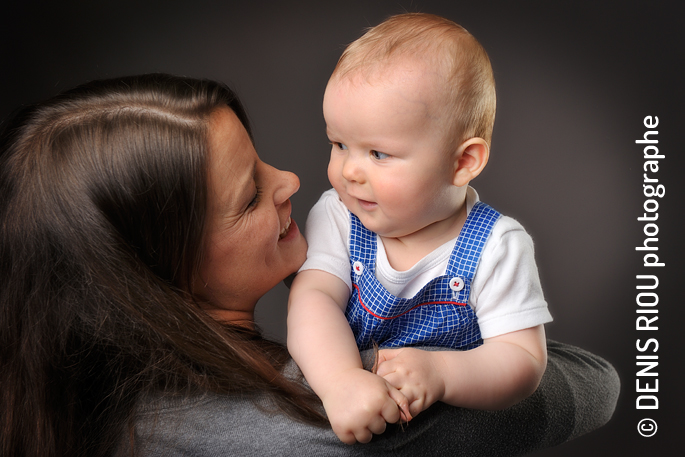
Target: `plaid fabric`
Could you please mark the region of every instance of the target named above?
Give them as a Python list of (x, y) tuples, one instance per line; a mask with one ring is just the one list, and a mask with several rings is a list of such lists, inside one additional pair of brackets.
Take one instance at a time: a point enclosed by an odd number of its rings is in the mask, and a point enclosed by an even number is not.
[(376, 253), (376, 234), (364, 227), (356, 216), (351, 213), (350, 248), (351, 277), (353, 285), (353, 292), (347, 305), (346, 316), (353, 331), (360, 350), (371, 348), (374, 342), (381, 347), (398, 347), (415, 345), (447, 347), (458, 349), (470, 349), (483, 344), (475, 313), (468, 304), (471, 286), (482, 250), (500, 213), (481, 202), (477, 202), (470, 212), (452, 251), (445, 274), (430, 281), (413, 298), (401, 298), (393, 296), (381, 285), (375, 275)]

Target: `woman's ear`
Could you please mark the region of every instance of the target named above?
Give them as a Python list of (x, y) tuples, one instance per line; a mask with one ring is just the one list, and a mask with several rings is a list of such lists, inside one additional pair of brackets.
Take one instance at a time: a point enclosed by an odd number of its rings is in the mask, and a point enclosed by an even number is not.
[(478, 176), (487, 164), (489, 157), (489, 145), (483, 138), (475, 137), (467, 140), (459, 146), (455, 154), (454, 173), (454, 177), (453, 182), (455, 186), (462, 187), (466, 185), (473, 179)]

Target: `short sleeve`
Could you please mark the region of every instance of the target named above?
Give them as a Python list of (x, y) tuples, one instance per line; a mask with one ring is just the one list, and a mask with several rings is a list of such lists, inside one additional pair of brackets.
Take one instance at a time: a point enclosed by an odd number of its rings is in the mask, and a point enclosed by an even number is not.
[(305, 229), (305, 237), (308, 244), (307, 259), (299, 271), (316, 269), (324, 271), (338, 277), (346, 283), (350, 291), (352, 290), (350, 271), (348, 242), (350, 227), (350, 218), (349, 213), (333, 188), (322, 194), (319, 200), (312, 208), (307, 219)]
[(531, 237), (518, 222), (509, 217), (504, 216), (496, 223), (484, 248), (480, 262), (474, 278), (470, 301), (475, 310), (483, 338), (490, 338), (515, 331), (533, 327), (552, 321), (542, 290), (535, 260), (533, 242)]

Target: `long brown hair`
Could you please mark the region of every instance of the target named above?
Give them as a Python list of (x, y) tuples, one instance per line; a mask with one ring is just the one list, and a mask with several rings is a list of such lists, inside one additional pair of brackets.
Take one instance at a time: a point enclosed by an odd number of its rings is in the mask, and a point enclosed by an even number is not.
[(201, 390), (225, 393), (268, 392), (276, 406), (297, 419), (321, 425), (325, 420), (312, 393), (283, 375), (280, 370), (289, 357), (283, 346), (264, 340), (258, 333), (212, 320), (199, 307), (187, 289), (200, 261), (206, 209), (208, 118), (220, 106), (230, 106), (250, 133), (249, 121), (237, 96), (226, 86), (215, 82), (156, 74), (91, 82), (17, 114), (5, 127), (0, 138), (0, 440), (2, 455), (106, 455), (125, 435), (132, 422), (136, 402), (144, 392), (190, 393)]

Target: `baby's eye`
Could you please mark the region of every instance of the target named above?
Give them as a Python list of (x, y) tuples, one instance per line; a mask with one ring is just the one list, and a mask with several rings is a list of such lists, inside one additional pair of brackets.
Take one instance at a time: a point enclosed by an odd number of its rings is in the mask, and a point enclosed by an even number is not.
[(380, 160), (385, 159), (389, 157), (389, 155), (378, 151), (373, 150), (372, 149), (371, 154), (375, 159)]
[(347, 146), (339, 142), (335, 142), (337, 143), (334, 143), (338, 148), (342, 150), (346, 150), (348, 149)]

